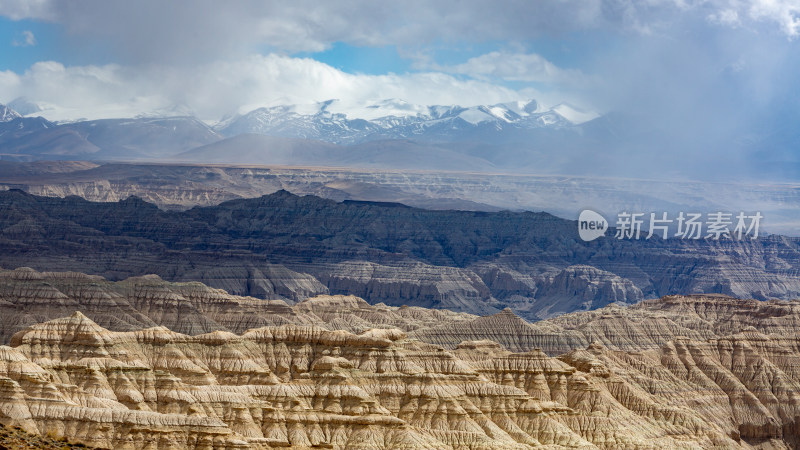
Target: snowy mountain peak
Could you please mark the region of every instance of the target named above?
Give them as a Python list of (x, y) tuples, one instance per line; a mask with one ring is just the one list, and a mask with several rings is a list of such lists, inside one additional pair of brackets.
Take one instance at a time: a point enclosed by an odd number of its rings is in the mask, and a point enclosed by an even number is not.
[(363, 105), (352, 105), (337, 99), (305, 104), (274, 104), (257, 108), (247, 113), (225, 118), (213, 128), (224, 136), (233, 136), (246, 133), (295, 138), (315, 139), (341, 144), (347, 144), (382, 139), (408, 139), (442, 141), (466, 138), (492, 140), (491, 135), (506, 129), (567, 128), (577, 125), (596, 116), (566, 104), (559, 105), (555, 108), (545, 108), (535, 100), (509, 102), (490, 105), (478, 105), (466, 107), (457, 105), (415, 105), (400, 99), (393, 98), (368, 102)]
[(15, 119), (23, 117), (12, 109), (5, 105), (0, 104), (0, 122), (9, 122)]
[(539, 109), (540, 105), (539, 104), (536, 100), (530, 100), (529, 102), (523, 105), (522, 106), (522, 110), (527, 113), (530, 114), (536, 113)]

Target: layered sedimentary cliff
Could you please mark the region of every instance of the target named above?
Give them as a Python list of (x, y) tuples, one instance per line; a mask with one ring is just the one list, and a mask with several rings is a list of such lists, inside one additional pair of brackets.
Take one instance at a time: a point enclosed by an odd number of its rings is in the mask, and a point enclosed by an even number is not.
[(177, 283), (167, 282), (154, 275), (130, 278), (119, 282), (111, 282), (100, 277), (74, 272), (38, 272), (27, 267), (13, 270), (0, 270), (0, 343), (7, 343), (12, 335), (28, 326), (80, 312), (107, 329), (114, 331), (130, 331), (157, 326), (165, 327), (176, 332), (193, 335), (217, 331), (224, 331), (240, 334), (252, 328), (287, 324), (313, 325), (332, 330), (344, 330), (359, 333), (371, 328), (398, 328), (408, 332), (447, 323), (459, 323), (474, 320), (476, 315), (416, 307), (392, 307), (381, 304), (371, 305), (359, 297), (325, 295), (310, 298), (291, 306), (280, 300), (267, 300), (232, 295), (220, 289), (211, 288), (199, 282)]
[(737, 299), (718, 295), (670, 296), (655, 300), (646, 300), (630, 307), (616, 303), (596, 310), (572, 313), (537, 322), (524, 320), (509, 309), (485, 316), (412, 306), (371, 305), (356, 296), (324, 295), (312, 297), (292, 305), (280, 300), (268, 300), (233, 295), (197, 282), (167, 282), (154, 275), (135, 277), (116, 282), (76, 272), (39, 272), (29, 268), (0, 271), (0, 314), (3, 318), (0, 330), (0, 343), (6, 343), (13, 333), (40, 322), (70, 315), (78, 310), (100, 325), (113, 331), (131, 331), (159, 325), (189, 335), (223, 331), (239, 334), (253, 328), (286, 324), (313, 325), (332, 330), (343, 330), (359, 333), (371, 328), (398, 328), (421, 340), (452, 349), (465, 340), (492, 340), (513, 351), (524, 352), (537, 348), (553, 356), (597, 342), (612, 348), (627, 351), (655, 350), (679, 336), (702, 340), (735, 333), (750, 326), (765, 334), (793, 333), (800, 328), (800, 301), (765, 301)]
[(340, 203), (311, 196), (299, 197), (283, 191), (257, 199), (236, 200), (181, 212), (163, 211), (135, 197), (115, 203), (93, 203), (74, 197), (48, 198), (12, 191), (0, 193), (0, 267), (29, 266), (41, 271), (68, 270), (101, 275), (113, 281), (153, 273), (169, 281), (200, 281), (233, 294), (296, 302), (321, 294), (357, 294), (369, 302), (442, 308), (488, 316), (509, 306), (517, 314), (530, 319), (548, 318), (566, 312), (595, 309), (613, 302), (630, 303), (671, 294), (720, 293), (741, 298), (788, 299), (800, 296), (800, 240), (778, 236), (740, 240), (652, 240), (630, 241), (607, 238), (587, 243), (579, 239), (575, 223), (544, 213), (430, 211), (393, 204), (345, 201)]
[(487, 317), (409, 306), (372, 305), (354, 296), (317, 296), (290, 306), (282, 301), (235, 296), (199, 283), (170, 283), (150, 275), (117, 282), (78, 273), (41, 273), (30, 269), (0, 270), (0, 326), (4, 345), (0, 347), (0, 424), (32, 433), (107, 448), (429, 448), (478, 449), (501, 448), (796, 448), (800, 443), (797, 419), (800, 415), (800, 302), (742, 300), (723, 296), (672, 296), (628, 306), (612, 305), (530, 324), (509, 310)]
[[(493, 448), (792, 448), (798, 444), (799, 340), (797, 334), (767, 335), (749, 327), (735, 334), (703, 340), (679, 337), (656, 349), (628, 353), (593, 343), (553, 358), (537, 349), (513, 354), (492, 341), (463, 341), (453, 351), (412, 339), (400, 329), (369, 329), (359, 334), (325, 329), (319, 326), (289, 324), (252, 329), (239, 335), (221, 331), (190, 336), (159, 327), (123, 332), (110, 332), (79, 312), (18, 331), (0, 351), (0, 423), (59, 438), (64, 437), (98, 447), (129, 448), (392, 448), (488, 449)], [(342, 312), (329, 300), (323, 309), (334, 315)], [(352, 305), (353, 300), (339, 297), (339, 305)]]
[(527, 351), (533, 348), (539, 348), (552, 357), (597, 342), (614, 349), (633, 352), (657, 349), (677, 338), (704, 340), (736, 333), (751, 328), (765, 334), (793, 334), (800, 330), (800, 301), (765, 301), (737, 299), (720, 295), (695, 295), (691, 296), (667, 296), (660, 299), (646, 300), (631, 306), (613, 304), (596, 310), (572, 313), (533, 323), (525, 321), (507, 309), (495, 315), (477, 318), (461, 323), (444, 323), (431, 327), (412, 331), (411, 336), (448, 348), (455, 348), (462, 340), (493, 340), (514, 351)]

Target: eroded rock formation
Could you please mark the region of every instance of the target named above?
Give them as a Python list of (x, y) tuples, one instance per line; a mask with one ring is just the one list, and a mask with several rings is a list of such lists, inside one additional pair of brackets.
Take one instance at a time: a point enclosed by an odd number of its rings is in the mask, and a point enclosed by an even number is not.
[(66, 270), (95, 274), (114, 280), (154, 273), (168, 281), (199, 281), (234, 294), (294, 303), (321, 294), (357, 294), (371, 303), (442, 308), (483, 315), (494, 314), (507, 307), (529, 320), (547, 318), (562, 313), (601, 307), (613, 301), (627, 303), (674, 294), (719, 293), (741, 298), (788, 299), (800, 297), (800, 239), (771, 235), (756, 239), (690, 240), (670, 239), (622, 240), (607, 238), (585, 243), (578, 237), (576, 223), (544, 213), (522, 212), (430, 211), (394, 203), (338, 202), (311, 196), (301, 197), (282, 191), (258, 198), (236, 200), (180, 212), (163, 210), (134, 196), (115, 203), (92, 203), (76, 197), (59, 198), (39, 197), (17, 191), (0, 191), (0, 267), (29, 266), (41, 271)]
[(800, 302), (742, 300), (721, 296), (674, 296), (623, 307), (615, 305), (529, 324), (509, 310), (487, 317), (409, 306), (372, 305), (354, 296), (317, 296), (293, 305), (280, 301), (235, 296), (197, 283), (170, 283), (149, 275), (116, 282), (77, 273), (42, 273), (29, 269), (0, 271), (0, 315), (5, 345), (0, 347), (0, 423), (32, 433), (107, 448), (421, 448), (461, 449), (528, 448), (796, 448), (800, 443)]
[(114, 331), (131, 331), (160, 325), (176, 332), (193, 335), (217, 331), (224, 331), (240, 334), (252, 328), (289, 324), (312, 325), (334, 330), (339, 329), (359, 333), (372, 328), (398, 328), (408, 332), (448, 323), (458, 323), (474, 320), (476, 316), (470, 314), (408, 306), (394, 307), (381, 304), (371, 305), (359, 297), (325, 295), (313, 297), (291, 306), (280, 300), (269, 300), (231, 295), (221, 289), (215, 289), (198, 282), (176, 283), (167, 282), (154, 275), (130, 278), (119, 282), (111, 282), (100, 277), (74, 272), (38, 272), (28, 267), (12, 270), (0, 270), (0, 343), (8, 343), (12, 334), (28, 326), (80, 312), (102, 326)]
[(765, 301), (737, 299), (720, 295), (694, 295), (690, 296), (667, 296), (660, 299), (646, 300), (631, 306), (612, 304), (596, 310), (572, 313), (533, 323), (525, 321), (508, 309), (491, 316), (479, 317), (463, 323), (444, 323), (431, 327), (412, 331), (411, 336), (451, 349), (464, 340), (492, 340), (513, 351), (526, 351), (538, 347), (552, 357), (597, 342), (614, 349), (626, 351), (641, 351), (657, 349), (671, 341), (683, 337), (698, 340), (705, 340), (736, 333), (750, 327), (762, 333), (779, 335), (796, 333), (800, 328), (800, 301)]
[(798, 397), (797, 338), (770, 336), (750, 330), (725, 338), (703, 341), (680, 339), (657, 350), (634, 354), (609, 350), (597, 343), (554, 359), (538, 350), (514, 354), (489, 341), (466, 341), (452, 351), (411, 339), (399, 329), (371, 329), (358, 335), (307, 325), (286, 325), (258, 328), (239, 335), (219, 331), (190, 337), (161, 327), (125, 332), (109, 332), (78, 312), (70, 316), (30, 327), (13, 335), (9, 347), (0, 347), (0, 422), (36, 433), (67, 437), (93, 446), (121, 448), (271, 448), (275, 447), (384, 448), (578, 448), (748, 448), (755, 445), (790, 446), (795, 442)]

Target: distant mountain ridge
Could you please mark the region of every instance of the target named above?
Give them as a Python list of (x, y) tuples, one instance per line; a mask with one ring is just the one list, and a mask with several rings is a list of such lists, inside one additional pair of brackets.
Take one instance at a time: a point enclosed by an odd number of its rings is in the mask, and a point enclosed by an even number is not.
[(39, 105), (26, 99), (18, 99), (13, 102), (31, 114), (25, 117), (7, 105), (0, 108), (0, 159), (23, 161), (45, 160), (140, 161), (163, 160), (202, 163), (310, 165), (314, 166), (483, 171), (500, 169), (520, 170), (535, 164), (538, 171), (548, 171), (548, 167), (560, 164), (559, 158), (546, 162), (542, 150), (529, 148), (532, 142), (537, 147), (552, 147), (548, 142), (570, 140), (583, 135), (581, 119), (592, 117), (563, 104), (548, 110), (535, 101), (518, 102), (468, 107), (456, 106), (420, 106), (393, 99), (381, 101), (361, 108), (353, 114), (346, 114), (340, 102), (331, 100), (308, 105), (281, 105), (256, 109), (246, 114), (229, 117), (212, 127), (191, 116), (159, 117), (155, 115), (130, 118), (90, 120), (56, 123), (35, 115), (44, 111)]
[(452, 105), (417, 106), (394, 100), (388, 100), (368, 107), (366, 116), (373, 115), (372, 119), (352, 118), (345, 113), (332, 111), (333, 101), (320, 102), (314, 105), (283, 105), (259, 108), (245, 114), (232, 117), (221, 122), (214, 127), (221, 135), (232, 136), (247, 133), (296, 138), (316, 139), (339, 144), (350, 144), (383, 139), (406, 139), (413, 138), (425, 141), (451, 141), (461, 139), (464, 132), (501, 132), (506, 129), (569, 128), (584, 122), (586, 118), (596, 118), (594, 114), (583, 113), (567, 105), (546, 109), (535, 101), (515, 102), (467, 107)]
[(88, 159), (97, 160), (132, 160), (155, 159), (181, 152), (217, 141), (222, 138), (205, 124), (193, 117), (143, 117), (127, 119), (106, 119), (65, 123), (54, 123), (40, 116), (23, 116), (7, 106), (0, 104), (0, 159), (26, 160)]
[[(722, 181), (738, 178), (744, 181), (771, 180), (795, 181), (800, 174), (800, 159), (794, 150), (800, 143), (800, 135), (790, 123), (766, 123), (755, 135), (744, 130), (719, 136), (713, 134), (688, 137), (668, 121), (654, 123), (629, 112), (610, 112), (600, 116), (563, 103), (549, 108), (533, 101), (471, 106), (422, 106), (391, 99), (353, 108), (333, 100), (304, 105), (280, 104), (229, 117), (212, 126), (192, 116), (181, 106), (132, 118), (89, 120), (55, 123), (34, 115), (48, 111), (35, 102), (19, 100), (14, 102), (30, 114), (24, 117), (5, 105), (0, 113), (0, 159), (21, 161), (52, 160), (213, 162), (217, 163), (401, 169), (495, 172), (649, 178), (671, 178)], [(275, 148), (276, 138), (298, 140), (289, 147), (310, 149), (304, 152), (285, 154), (286, 142)], [(250, 139), (243, 148), (242, 135), (264, 136), (270, 139)], [(721, 152), (738, 157), (719, 159)], [(213, 157), (209, 157), (209, 145), (213, 145)]]

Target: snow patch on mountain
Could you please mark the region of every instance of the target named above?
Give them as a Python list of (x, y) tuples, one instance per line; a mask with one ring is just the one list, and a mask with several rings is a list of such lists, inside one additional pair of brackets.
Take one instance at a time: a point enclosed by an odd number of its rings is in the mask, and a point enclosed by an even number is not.
[(579, 124), (584, 123), (599, 117), (597, 113), (590, 111), (583, 110), (568, 104), (562, 103), (552, 108), (552, 110), (574, 124)]
[(0, 104), (0, 122), (9, 122), (13, 120), (21, 117), (22, 116), (6, 105)]
[(472, 124), (476, 125), (483, 122), (487, 122), (496, 120), (497, 118), (495, 115), (488, 113), (482, 108), (469, 108), (459, 114), (458, 117)]
[(42, 107), (36, 102), (31, 101), (26, 97), (19, 97), (9, 102), (7, 106), (11, 108), (15, 111), (22, 116), (26, 116), (35, 114), (42, 111)]

